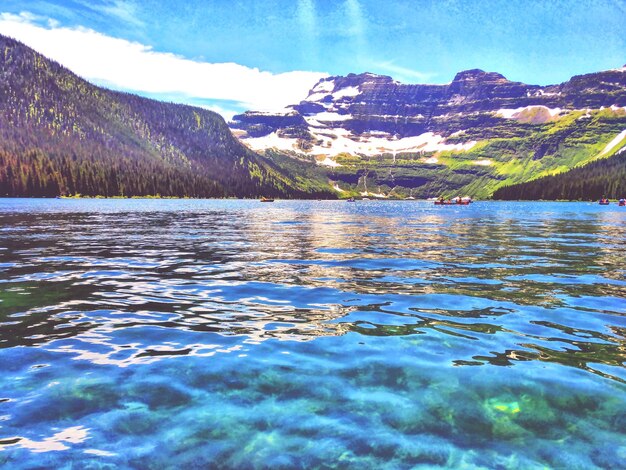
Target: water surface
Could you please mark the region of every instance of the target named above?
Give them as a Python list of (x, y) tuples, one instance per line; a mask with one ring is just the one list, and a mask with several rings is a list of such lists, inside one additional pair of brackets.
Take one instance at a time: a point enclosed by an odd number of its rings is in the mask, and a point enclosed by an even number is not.
[(328, 202), (201, 200), (50, 200), (2, 199), (0, 211), (0, 464), (12, 468), (521, 468), (620, 468), (626, 460), (626, 321), (625, 208), (584, 203), (525, 203), (479, 202), (469, 206), (441, 207), (422, 202)]

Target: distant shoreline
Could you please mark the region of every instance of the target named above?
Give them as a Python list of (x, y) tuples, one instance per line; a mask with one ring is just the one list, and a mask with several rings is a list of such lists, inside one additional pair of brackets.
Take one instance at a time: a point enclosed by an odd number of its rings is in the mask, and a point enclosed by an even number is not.
[[(216, 197), (210, 198), (202, 197), (180, 196), (153, 196), (149, 195), (143, 196), (82, 196), (0, 196), (0, 199), (49, 199), (78, 200), (181, 200), (249, 200), (253, 201), (262, 199), (260, 197)], [(508, 200), (500, 199), (479, 199), (472, 202), (551, 202), (568, 203), (572, 202), (583, 203), (598, 203), (597, 199), (579, 200), (556, 200), (540, 199), (536, 200), (520, 199), (512, 199)], [(433, 203), (433, 199), (426, 199), (416, 198), (412, 199), (402, 198), (358, 197), (353, 200), (361, 202), (376, 201), (398, 202), (400, 201), (411, 202), (426, 202)], [(333, 201), (346, 202), (349, 198), (273, 198), (277, 201)], [(611, 204), (618, 203), (619, 198), (607, 199)]]

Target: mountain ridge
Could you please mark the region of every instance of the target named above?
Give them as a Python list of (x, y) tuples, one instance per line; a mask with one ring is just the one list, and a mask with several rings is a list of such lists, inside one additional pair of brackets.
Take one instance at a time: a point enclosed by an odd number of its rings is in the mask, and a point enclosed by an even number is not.
[(69, 194), (113, 196), (276, 197), (325, 198), (370, 195), (385, 197), (426, 197), (468, 194), (474, 197), (489, 197), (500, 188), (530, 181), (614, 156), (626, 147), (626, 67), (573, 77), (560, 85), (539, 86), (510, 81), (500, 73), (474, 69), (458, 72), (450, 83), (439, 85), (405, 85), (388, 76), (366, 73), (324, 78), (314, 85), (300, 102), (279, 113), (243, 112), (228, 127), (220, 115), (197, 107), (162, 102), (95, 86), (17, 41), (0, 35), (0, 196), (51, 196)]
[(128, 93), (108, 90), (91, 84), (60, 65), (13, 39), (0, 35), (0, 196), (52, 196), (70, 194), (120, 196), (257, 197), (263, 195), (281, 197), (332, 197), (333, 193), (325, 188), (300, 187), (270, 161), (255, 154), (235, 139), (222, 117), (211, 111), (191, 106), (160, 102)]
[(604, 145), (626, 128), (626, 67), (576, 76), (558, 85), (538, 86), (511, 81), (499, 73), (474, 69), (458, 72), (450, 83), (437, 85), (403, 84), (388, 76), (368, 73), (323, 78), (314, 85), (304, 99), (276, 114), (248, 112), (235, 116), (230, 124), (242, 141), (257, 151), (280, 151), (286, 154), (308, 156), (326, 166), (328, 175), (344, 191), (366, 193), (367, 184), (378, 186), (388, 195), (407, 194), (430, 197), (462, 191), (478, 197), (488, 197), (500, 186), (524, 181), (557, 171), (563, 171), (591, 160), (601, 154)]
[[(572, 108), (577, 107), (626, 106), (626, 67), (582, 75), (575, 75), (569, 80), (560, 84), (543, 86), (511, 81), (499, 73), (473, 69), (458, 72), (449, 84), (403, 84), (386, 75), (379, 75), (368, 72), (323, 78), (311, 89), (305, 99), (287, 108), (293, 120), (298, 114), (305, 115), (328, 108), (328, 104), (338, 101), (345, 106), (337, 111), (346, 116), (348, 109), (359, 109), (359, 103), (351, 103), (345, 99), (365, 95), (372, 106), (383, 104), (388, 109), (398, 111), (393, 103), (401, 103), (405, 108), (402, 113), (390, 114), (386, 116), (425, 117), (419, 110), (426, 109), (426, 116), (439, 116), (455, 111), (496, 111), (507, 105), (515, 107), (538, 106)], [(245, 122), (248, 116), (260, 116), (252, 110), (233, 117), (232, 127), (245, 130), (245, 126), (239, 126), (238, 122)], [(359, 86), (358, 93), (340, 96), (339, 101), (332, 96), (339, 91)], [(266, 123), (272, 115), (278, 117), (285, 114), (264, 112)], [(373, 117), (382, 115), (369, 112)], [(384, 85), (391, 89), (383, 90)], [(580, 91), (586, 92), (581, 96)]]

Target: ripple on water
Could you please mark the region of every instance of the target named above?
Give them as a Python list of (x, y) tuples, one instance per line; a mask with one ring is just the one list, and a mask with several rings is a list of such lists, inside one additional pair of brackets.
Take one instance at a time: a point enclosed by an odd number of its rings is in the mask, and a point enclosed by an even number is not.
[(0, 350), (2, 389), (0, 405), (0, 464), (12, 468), (102, 467), (317, 467), (331, 465), (364, 468), (444, 467), (455, 468), (619, 468), (626, 457), (622, 431), (626, 425), (625, 323), (623, 250), (625, 213), (584, 204), (479, 203), (449, 211), (419, 202), (362, 203), (277, 201), (269, 208), (252, 201), (0, 200)]

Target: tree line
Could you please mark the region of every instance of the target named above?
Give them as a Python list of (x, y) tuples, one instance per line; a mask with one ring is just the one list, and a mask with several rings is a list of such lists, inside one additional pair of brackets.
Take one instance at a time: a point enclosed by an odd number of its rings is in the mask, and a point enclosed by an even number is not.
[(493, 195), (493, 199), (508, 200), (597, 200), (603, 197), (616, 199), (626, 197), (626, 151), (622, 151), (611, 157), (595, 161), (583, 166), (555, 175), (547, 176), (523, 183), (499, 188)]

